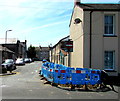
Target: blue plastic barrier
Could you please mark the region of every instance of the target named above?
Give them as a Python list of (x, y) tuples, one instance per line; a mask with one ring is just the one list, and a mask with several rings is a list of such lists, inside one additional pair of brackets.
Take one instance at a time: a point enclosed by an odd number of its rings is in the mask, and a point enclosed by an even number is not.
[(54, 65), (56, 64), (52, 63), (49, 63), (49, 68), (54, 68)]
[(93, 85), (102, 83), (100, 81), (100, 75), (101, 71), (99, 70), (94, 69), (82, 68), (75, 68), (77, 69), (73, 68), (64, 66), (65, 65), (50, 63), (51, 62), (47, 62), (43, 64), (41, 70), (41, 75), (43, 75), (43, 77), (44, 77), (49, 81), (53, 83), (60, 84), (65, 84), (80, 85)]
[(59, 64), (54, 64), (54, 68), (56, 69), (59, 69)]
[(90, 70), (90, 83), (91, 85), (100, 84), (101, 83), (100, 78), (100, 72), (101, 74), (100, 70), (98, 70), (92, 69), (94, 70)]
[(66, 69), (60, 69), (59, 73), (60, 71), (59, 83), (60, 84), (66, 84), (67, 80), (67, 76)]
[(60, 74), (60, 69), (55, 69), (54, 72), (53, 81), (54, 83), (59, 84)]
[(90, 69), (86, 68), (82, 68), (86, 71), (85, 78), (85, 84), (88, 85), (90, 84)]
[(45, 76), (44, 75), (46, 66), (45, 68), (44, 63), (41, 68), (41, 75)]
[(47, 73), (46, 79), (50, 82), (53, 82), (53, 78), (54, 74), (53, 76), (54, 72), (53, 68), (48, 68)]
[(40, 75), (43, 75), (43, 69), (44, 67), (42, 63), (42, 65)]
[(43, 70), (43, 75), (46, 79), (47, 77), (48, 69), (47, 71), (48, 67), (44, 67)]
[(86, 83), (86, 74), (89, 72), (84, 68), (76, 68), (72, 73), (72, 84), (75, 85), (85, 85)]
[(67, 74), (67, 78), (65, 79), (67, 79), (66, 83), (68, 84), (72, 84), (72, 71), (76, 69), (75, 68), (71, 68), (69, 66), (66, 70)]
[(71, 84), (72, 80), (71, 82), (72, 78), (72, 74), (71, 70), (75, 69), (73, 68), (69, 68), (65, 69), (67, 67), (63, 67), (64, 69), (55, 69), (54, 72), (54, 83), (61, 84)]
[(46, 62), (42, 64), (44, 65), (42, 66), (49, 67), (50, 62), (49, 64), (49, 62)]

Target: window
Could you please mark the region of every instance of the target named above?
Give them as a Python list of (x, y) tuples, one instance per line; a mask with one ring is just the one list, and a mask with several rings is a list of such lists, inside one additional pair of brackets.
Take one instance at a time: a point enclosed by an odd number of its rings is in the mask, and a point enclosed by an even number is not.
[(104, 34), (107, 35), (113, 35), (114, 33), (114, 15), (105, 15), (104, 20)]
[(115, 63), (114, 56), (115, 58), (114, 54), (115, 56), (115, 51), (105, 51), (104, 56), (104, 65), (105, 69), (112, 70), (114, 69), (114, 63), (115, 65), (114, 61)]

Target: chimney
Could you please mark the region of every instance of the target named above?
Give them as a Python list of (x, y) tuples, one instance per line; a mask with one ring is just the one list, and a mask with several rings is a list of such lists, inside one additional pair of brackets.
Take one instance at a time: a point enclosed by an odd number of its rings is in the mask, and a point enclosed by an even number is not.
[(25, 40), (25, 45), (27, 42), (27, 40)]
[(74, 0), (74, 6), (79, 5), (81, 2), (81, 0)]

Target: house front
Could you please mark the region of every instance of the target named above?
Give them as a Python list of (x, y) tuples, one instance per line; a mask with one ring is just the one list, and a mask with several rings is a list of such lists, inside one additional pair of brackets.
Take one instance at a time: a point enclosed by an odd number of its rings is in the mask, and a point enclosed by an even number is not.
[(83, 4), (78, 1), (80, 0), (77, 0), (77, 3), (75, 0), (75, 3), (73, 11), (71, 18), (70, 25), (70, 39), (72, 39), (73, 43), (73, 51), (71, 54), (71, 67), (88, 68), (98, 69), (105, 70), (112, 76), (117, 76), (120, 72), (120, 61), (119, 63), (120, 57), (120, 13), (120, 4)]
[(69, 57), (69, 55), (64, 45), (65, 45), (65, 43), (69, 41), (69, 37), (71, 36), (67, 36), (67, 37), (62, 38), (59, 42), (52, 47), (50, 47), (50, 52), (49, 50), (50, 57), (50, 61), (58, 64), (62, 64), (66, 66), (69, 66), (69, 60), (70, 62)]
[(41, 47), (35, 47), (36, 53), (36, 57), (41, 61), (44, 59), (49, 59), (49, 47), (43, 47), (39, 46)]
[[(5, 42), (3, 40), (5, 39), (0, 38), (0, 45), (3, 47), (5, 47), (15, 53), (13, 54), (15, 55), (14, 58), (23, 58), (27, 57), (27, 52), (26, 54), (27, 46), (27, 40), (23, 41), (25, 42), (19, 42), (21, 41), (13, 38), (8, 38), (7, 43), (3, 43)], [(8, 58), (12, 58), (11, 54), (10, 56), (6, 55), (5, 56), (3, 53), (2, 58), (7, 59)]]

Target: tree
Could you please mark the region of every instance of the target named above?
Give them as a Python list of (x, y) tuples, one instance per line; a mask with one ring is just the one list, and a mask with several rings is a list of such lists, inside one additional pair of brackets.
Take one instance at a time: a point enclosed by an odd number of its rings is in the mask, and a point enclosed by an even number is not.
[(34, 46), (30, 45), (30, 47), (28, 47), (28, 49), (27, 54), (28, 58), (35, 58), (36, 56), (36, 51)]

